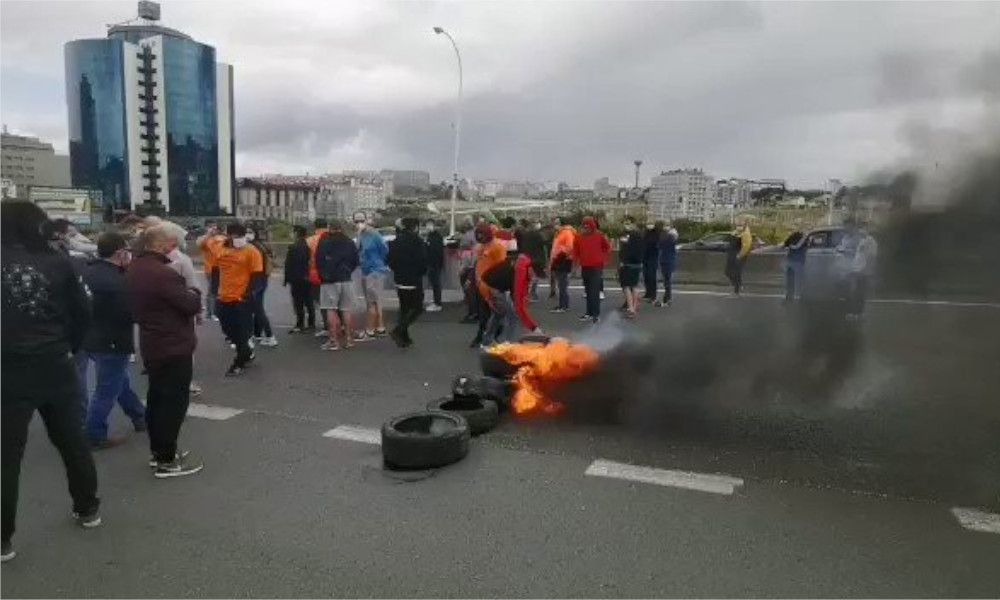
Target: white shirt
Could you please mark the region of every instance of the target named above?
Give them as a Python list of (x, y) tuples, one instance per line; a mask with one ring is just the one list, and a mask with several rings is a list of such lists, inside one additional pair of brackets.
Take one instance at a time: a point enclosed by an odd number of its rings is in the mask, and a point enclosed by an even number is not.
[(179, 248), (175, 248), (167, 256), (170, 260), (169, 266), (183, 277), (188, 288), (200, 289), (191, 258), (179, 250)]

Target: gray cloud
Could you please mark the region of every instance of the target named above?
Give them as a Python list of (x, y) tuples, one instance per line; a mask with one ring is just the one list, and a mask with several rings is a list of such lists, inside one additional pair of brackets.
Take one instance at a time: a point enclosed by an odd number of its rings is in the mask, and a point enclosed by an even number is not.
[[(629, 182), (632, 158), (644, 158), (647, 172), (683, 165), (701, 165), (715, 174), (787, 178), (797, 183), (818, 185), (828, 177), (853, 178), (898, 160), (925, 123), (973, 132), (991, 108), (983, 100), (997, 97), (1000, 68), (1000, 4), (946, 3), (446, 3), (204, 2), (164, 2), (164, 21), (218, 47), (220, 58), (235, 65), (238, 166), (241, 173), (281, 170), (314, 172), (382, 166), (423, 167), (440, 179), (450, 174), (455, 65), (448, 42), (430, 32), (431, 25), (444, 25), (458, 38), (467, 71), (461, 171), (469, 176), (556, 179), (586, 184), (603, 175)], [(65, 148), (65, 117), (61, 107), (62, 43), (70, 38), (102, 36), (102, 24), (131, 17), (133, 3), (24, 3), (4, 1), (2, 16), (2, 117), (12, 128), (44, 134)]]

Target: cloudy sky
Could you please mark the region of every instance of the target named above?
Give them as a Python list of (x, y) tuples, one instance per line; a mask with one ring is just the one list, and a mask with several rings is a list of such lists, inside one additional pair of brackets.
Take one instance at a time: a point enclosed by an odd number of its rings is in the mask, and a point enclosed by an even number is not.
[[(645, 160), (643, 177), (674, 166), (701, 166), (716, 176), (783, 177), (795, 184), (820, 186), (830, 176), (853, 181), (927, 150), (926, 140), (939, 130), (973, 137), (996, 110), (1000, 91), (1000, 3), (847, 3), (499, 2), (261, 2), (163, 1), (163, 22), (217, 48), (218, 58), (236, 66), (237, 174), (326, 172), (349, 168), (423, 168), (440, 180), (450, 175), (457, 64), (449, 43), (431, 29), (442, 25), (456, 37), (466, 69), (461, 172), (468, 177), (557, 180), (589, 185), (599, 176), (630, 182), (634, 157)], [(48, 138), (63, 152), (67, 147), (62, 44), (69, 39), (104, 36), (104, 25), (133, 17), (135, 2), (26, 2), (0, 1), (0, 114), (10, 130)]]

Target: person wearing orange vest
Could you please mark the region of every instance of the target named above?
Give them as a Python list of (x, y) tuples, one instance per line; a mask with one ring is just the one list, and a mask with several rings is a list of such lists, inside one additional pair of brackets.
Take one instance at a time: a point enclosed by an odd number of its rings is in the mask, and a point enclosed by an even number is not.
[(555, 228), (549, 260), (549, 267), (558, 291), (558, 305), (550, 311), (556, 313), (563, 313), (569, 310), (568, 278), (573, 268), (575, 256), (575, 241), (577, 233), (571, 225), (562, 225), (561, 221), (557, 216), (553, 221)]
[(212, 254), (205, 249), (208, 242), (221, 243), (225, 238), (215, 221), (210, 221), (206, 223), (207, 229), (206, 234), (197, 239), (197, 245), (202, 249), (203, 267), (205, 276), (208, 283), (205, 299), (205, 316), (215, 321), (219, 321), (216, 312), (216, 307), (219, 283), (218, 272)]
[[(320, 288), (322, 281), (316, 265), (316, 253), (320, 242), (329, 234), (327, 220), (322, 218), (317, 218), (314, 222), (314, 233), (305, 240), (309, 251), (308, 279), (310, 286), (310, 303), (314, 305), (319, 305), (319, 298)], [(322, 328), (316, 330), (315, 335), (317, 338), (327, 336), (328, 322), (328, 310), (324, 309), (319, 309), (322, 324)]]
[(261, 253), (248, 243), (246, 226), (238, 223), (232, 223), (227, 226), (227, 236), (223, 241), (210, 243), (205, 245), (214, 260), (219, 272), (219, 286), (217, 312), (225, 335), (236, 348), (236, 356), (226, 373), (227, 377), (240, 375), (254, 358), (253, 351), (249, 344), (251, 329), (251, 306), (253, 290), (260, 286), (259, 279), (266, 277)]
[(477, 288), (481, 298), (478, 331), (469, 347), (476, 347), (482, 344), (485, 332), (491, 319), (494, 308), (493, 290), (484, 281), (483, 276), (494, 267), (507, 260), (507, 251), (505, 243), (495, 237), (495, 228), (489, 224), (484, 222), (477, 225), (475, 231), (475, 238), (477, 243), (475, 271)]

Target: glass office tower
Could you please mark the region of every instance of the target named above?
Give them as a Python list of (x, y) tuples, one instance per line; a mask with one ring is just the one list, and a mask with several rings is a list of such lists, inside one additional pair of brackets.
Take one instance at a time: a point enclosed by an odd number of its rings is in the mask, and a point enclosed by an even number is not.
[(216, 62), (215, 49), (160, 24), (140, 7), (139, 23), (110, 26), (107, 39), (74, 40), (65, 45), (66, 82), (68, 103), (72, 181), (75, 187), (100, 189), (118, 208), (176, 215), (212, 215), (232, 212), (235, 175), (232, 106), (232, 66)]

